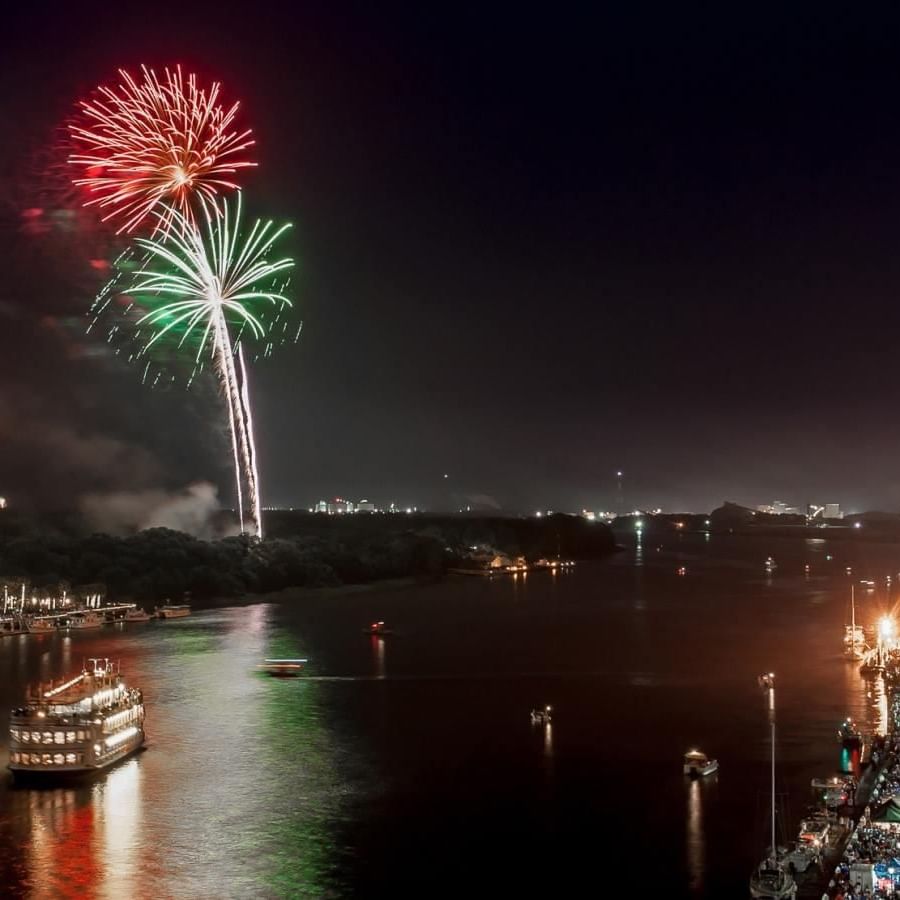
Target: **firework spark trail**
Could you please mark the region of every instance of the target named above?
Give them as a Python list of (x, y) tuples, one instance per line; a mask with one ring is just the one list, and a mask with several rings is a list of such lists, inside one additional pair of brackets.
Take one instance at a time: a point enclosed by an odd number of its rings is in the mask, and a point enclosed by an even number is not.
[(155, 232), (165, 233), (182, 220), (192, 227), (195, 223), (195, 205), (208, 213), (208, 207), (215, 208), (220, 190), (234, 190), (238, 187), (228, 176), (257, 164), (241, 157), (254, 143), (249, 129), (240, 131), (232, 127), (240, 106), (238, 102), (226, 110), (219, 102), (220, 84), (215, 81), (208, 91), (199, 87), (194, 73), (185, 78), (179, 65), (173, 72), (166, 67), (161, 80), (154, 71), (142, 66), (142, 80), (135, 80), (126, 70), (119, 70), (121, 82), (113, 88), (100, 86), (97, 100), (81, 102), (83, 124), (74, 123), (69, 126), (72, 139), (82, 150), (70, 156), (70, 162), (85, 167), (85, 174), (74, 183), (87, 188), (92, 195), (85, 205), (97, 205), (104, 213), (103, 220), (124, 220), (117, 233), (134, 231), (145, 220), (153, 221)]
[[(179, 210), (158, 211), (159, 218), (170, 218), (174, 225), (166, 239), (138, 239), (137, 243), (147, 254), (147, 261), (134, 275), (135, 280), (129, 291), (144, 308), (150, 309), (138, 320), (152, 331), (140, 354), (148, 354), (157, 343), (168, 337), (176, 338), (179, 349), (193, 342), (197, 345), (195, 363), (199, 364), (205, 352), (211, 352), (228, 411), (236, 470), (239, 515), (243, 518), (243, 483), (246, 487), (256, 534), (261, 535), (261, 507), (249, 392), (242, 350), (245, 340), (265, 340), (269, 331), (254, 309), (257, 304), (278, 309), (291, 305), (290, 300), (274, 288), (277, 275), (294, 266), (291, 258), (268, 262), (267, 255), (289, 224), (276, 229), (271, 222), (255, 221), (245, 238), (241, 232), (241, 196), (239, 192), (233, 215), (227, 199), (215, 213), (207, 212), (204, 230), (190, 223)], [(230, 334), (233, 326), (240, 335), (237, 348)], [(240, 379), (234, 362), (237, 353), (240, 366)]]
[(227, 327), (223, 317), (219, 315), (216, 322), (216, 336), (214, 352), (215, 368), (226, 401), (236, 477), (236, 505), (240, 531), (244, 532), (242, 469), (241, 465), (240, 442), (238, 436), (238, 412), (235, 408), (235, 396), (234, 384), (229, 365), (229, 360), (233, 361), (230, 347), (226, 343), (228, 339)]
[(261, 491), (259, 483), (258, 468), (252, 417), (252, 412), (249, 395), (248, 375), (244, 357), (243, 346), (239, 344), (238, 353), (238, 359), (240, 370), (242, 408), (247, 425), (247, 433), (249, 457), (249, 465), (252, 476), (250, 483), (253, 490), (250, 499), (253, 509), (255, 521), (259, 523), (258, 536), (262, 539)]

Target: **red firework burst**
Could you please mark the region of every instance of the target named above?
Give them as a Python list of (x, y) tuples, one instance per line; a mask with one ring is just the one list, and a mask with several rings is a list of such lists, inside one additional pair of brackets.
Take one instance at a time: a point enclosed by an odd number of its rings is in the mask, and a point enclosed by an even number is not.
[(100, 86), (98, 98), (80, 103), (82, 118), (68, 127), (78, 150), (69, 157), (71, 163), (84, 167), (84, 174), (74, 181), (89, 192), (88, 206), (95, 205), (104, 213), (102, 218), (120, 223), (117, 233), (131, 232), (146, 220), (154, 222), (154, 232), (167, 231), (174, 219), (161, 218), (154, 214), (177, 208), (190, 223), (194, 221), (195, 205), (215, 204), (217, 193), (238, 187), (227, 176), (257, 164), (240, 157), (254, 142), (249, 129), (240, 132), (232, 127), (240, 106), (237, 102), (227, 110), (219, 103), (220, 83), (214, 82), (208, 92), (198, 87), (196, 75), (183, 76), (180, 66), (158, 78), (155, 72), (142, 66), (142, 80), (137, 81), (125, 70), (119, 70), (121, 82), (113, 88)]

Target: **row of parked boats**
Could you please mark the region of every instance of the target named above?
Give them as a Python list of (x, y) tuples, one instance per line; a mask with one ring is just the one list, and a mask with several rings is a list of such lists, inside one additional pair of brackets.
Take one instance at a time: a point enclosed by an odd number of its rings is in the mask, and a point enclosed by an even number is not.
[(75, 609), (50, 613), (26, 615), (20, 614), (7, 615), (0, 617), (0, 637), (27, 634), (51, 633), (62, 630), (81, 630), (97, 628), (119, 622), (147, 622), (154, 618), (161, 619), (179, 618), (191, 615), (191, 608), (189, 604), (174, 604), (166, 603), (162, 606), (155, 607), (152, 614), (134, 604), (107, 605), (95, 608)]
[[(818, 799), (817, 805), (811, 807), (801, 822), (796, 841), (789, 847), (779, 846), (776, 830), (775, 761), (775, 677), (772, 672), (759, 676), (759, 685), (765, 692), (771, 744), (771, 839), (762, 860), (752, 874), (749, 885), (750, 897), (768, 900), (789, 900), (796, 897), (798, 888), (795, 875), (804, 872), (811, 866), (820, 864), (834, 829), (838, 824), (838, 810), (852, 804), (857, 786), (855, 775), (862, 756), (862, 736), (852, 719), (845, 720), (837, 733), (842, 746), (842, 760), (845, 756), (856, 771), (825, 778), (814, 778), (810, 784)], [(685, 776), (696, 778), (710, 776), (719, 770), (719, 762), (699, 750), (693, 749), (684, 755), (682, 766)]]

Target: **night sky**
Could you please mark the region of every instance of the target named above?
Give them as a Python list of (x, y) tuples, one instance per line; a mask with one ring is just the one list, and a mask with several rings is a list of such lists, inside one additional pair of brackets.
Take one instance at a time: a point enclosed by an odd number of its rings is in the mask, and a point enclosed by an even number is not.
[(275, 14), (266, 5), (193, 4), (176, 8), (26, 4), (3, 23), (0, 163), (4, 276), (0, 290), (0, 491), (19, 505), (76, 504), (86, 492), (179, 488), (198, 479), (217, 482), (230, 503), (229, 457), (213, 385), (152, 392), (96, 338), (83, 335), (92, 282), (77, 240), (23, 234), (21, 210), (36, 206), (45, 147), (77, 101), (121, 68), (178, 63), (224, 85), (225, 98), (243, 100), (243, 121), (255, 130), (259, 167), (242, 180), (253, 212), (295, 222), (287, 248), (300, 262), (293, 288), (303, 337), (252, 372), (265, 502), (303, 506), (335, 495), (440, 508), (472, 503), (511, 510), (605, 508), (615, 504), (615, 471), (624, 470), (627, 505), (704, 510), (722, 502), (840, 502), (845, 509), (900, 509), (900, 302), (900, 13), (832, 16), (826, 7), (731, 5), (691, 15), (672, 5), (608, 4), (605, 11), (542, 5), (483, 8), (308, 5)]

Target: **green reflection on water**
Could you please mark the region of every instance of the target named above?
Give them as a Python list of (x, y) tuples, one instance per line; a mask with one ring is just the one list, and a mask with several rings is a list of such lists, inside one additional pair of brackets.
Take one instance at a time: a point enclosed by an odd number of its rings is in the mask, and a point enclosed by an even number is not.
[[(290, 785), (290, 799), (285, 794), (264, 828), (263, 855), (266, 886), (278, 897), (335, 897), (340, 895), (337, 876), (338, 848), (333, 837), (333, 826), (339, 817), (339, 808), (343, 787), (334, 764), (334, 748), (322, 714), (322, 684), (301, 677), (284, 679), (265, 676), (266, 685), (260, 747), (263, 764), (276, 774), (281, 785)], [(290, 635), (280, 631), (272, 633), (267, 656), (271, 658), (294, 658), (306, 656)]]
[(174, 651), (180, 655), (203, 654), (212, 652), (217, 649), (216, 644), (222, 642), (210, 632), (193, 628), (188, 625), (177, 628), (172, 628), (170, 632), (164, 636), (164, 643), (171, 644)]

